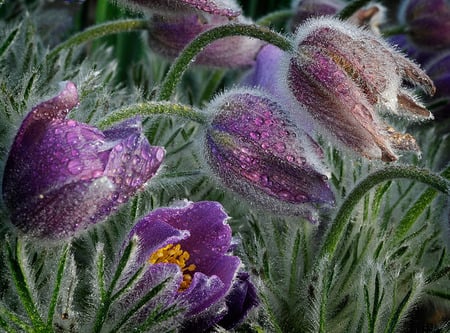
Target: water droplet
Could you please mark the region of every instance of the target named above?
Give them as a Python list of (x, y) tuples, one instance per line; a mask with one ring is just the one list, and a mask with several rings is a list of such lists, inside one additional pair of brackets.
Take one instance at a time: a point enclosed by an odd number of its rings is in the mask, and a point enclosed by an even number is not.
[(82, 172), (83, 168), (83, 165), (80, 160), (72, 160), (68, 162), (67, 167), (68, 170), (71, 174), (76, 175)]
[(261, 146), (263, 149), (267, 149), (271, 146), (270, 145), (268, 142), (263, 142), (261, 145)]
[(274, 148), (277, 152), (282, 153), (286, 150), (286, 147), (284, 143), (282, 142), (277, 142), (276, 144), (275, 142)]
[(261, 136), (259, 132), (255, 131), (254, 132), (250, 132), (250, 137), (255, 140), (258, 140), (260, 137)]
[(254, 119), (254, 121), (255, 125), (256, 125), (260, 126), (264, 124), (264, 119), (260, 117), (258, 117)]
[(286, 158), (287, 161), (290, 162), (294, 162), (295, 161), (295, 157), (292, 155), (287, 155)]
[(71, 127), (75, 127), (77, 125), (76, 121), (72, 120), (68, 120), (67, 123), (68, 126)]

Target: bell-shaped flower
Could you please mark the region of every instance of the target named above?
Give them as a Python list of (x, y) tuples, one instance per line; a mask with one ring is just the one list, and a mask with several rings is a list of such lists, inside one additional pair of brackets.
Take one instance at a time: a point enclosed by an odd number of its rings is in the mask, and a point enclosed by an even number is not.
[(24, 233), (34, 237), (50, 239), (59, 239), (69, 237), (108, 216), (112, 211), (131, 197), (156, 173), (163, 159), (164, 149), (160, 147), (151, 147), (142, 133), (139, 120), (133, 119), (103, 132), (94, 127), (66, 118), (67, 114), (78, 104), (78, 95), (76, 87), (72, 82), (66, 82), (61, 92), (56, 96), (35, 106), (23, 121), (10, 150), (3, 177), (3, 199), (10, 212), (12, 224)]
[(331, 138), (361, 155), (371, 159), (380, 159), (384, 161), (393, 161), (397, 159), (396, 150), (418, 150), (417, 144), (412, 136), (398, 132), (379, 117), (380, 111), (409, 119), (431, 119), (432, 115), (418, 100), (410, 89), (411, 85), (419, 86), (427, 93), (434, 94), (435, 88), (430, 78), (415, 64), (372, 33), (333, 18), (311, 19), (297, 31), (295, 53), (287, 56), (283, 65), (284, 83), (300, 107), (291, 109), (291, 119), (304, 118), (305, 111), (315, 123), (323, 135), (330, 134)]
[(240, 322), (250, 309), (258, 304), (258, 300), (255, 289), (244, 272), (238, 272), (241, 265), (240, 259), (231, 254), (231, 229), (226, 222), (228, 217), (219, 203), (206, 201), (193, 203), (185, 201), (176, 206), (156, 209), (139, 221), (130, 232), (124, 248), (133, 240), (137, 245), (133, 258), (125, 269), (124, 276), (118, 288), (129, 283), (128, 279), (143, 267), (142, 275), (120, 302), (126, 306), (131, 306), (147, 293), (164, 281), (169, 281), (161, 292), (129, 320), (133, 326), (158, 307), (162, 309), (178, 304), (185, 310), (182, 325), (185, 332), (200, 332), (216, 324), (223, 318), (230, 319), (225, 323), (231, 327)]
[(149, 12), (161, 15), (168, 16), (191, 14), (196, 12), (200, 12), (232, 18), (241, 14), (241, 10), (238, 4), (233, 0), (116, 0), (117, 3), (140, 11)]
[(208, 163), (213, 172), (225, 186), (244, 196), (251, 203), (270, 210), (288, 215), (302, 215), (312, 221), (317, 220), (315, 204), (332, 204), (334, 199), (321, 163), (321, 150), (311, 137), (290, 123), (279, 104), (270, 97), (254, 89), (238, 89), (231, 90), (217, 98), (207, 108), (212, 120), (206, 132), (204, 145)]
[(401, 23), (406, 25), (407, 29), (408, 35), (415, 44), (426, 50), (441, 50), (450, 47), (450, 0), (410, 0), (404, 2), (404, 6), (400, 12), (400, 19)]

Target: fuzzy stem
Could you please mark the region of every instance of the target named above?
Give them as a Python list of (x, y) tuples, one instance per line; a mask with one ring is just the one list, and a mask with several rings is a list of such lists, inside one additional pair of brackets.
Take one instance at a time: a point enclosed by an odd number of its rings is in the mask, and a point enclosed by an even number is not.
[(390, 166), (379, 170), (371, 174), (357, 185), (349, 194), (342, 204), (336, 215), (329, 231), (327, 234), (321, 250), (321, 257), (331, 255), (335, 250), (341, 238), (341, 236), (346, 226), (349, 221), (354, 208), (365, 194), (378, 184), (392, 179), (403, 178), (414, 180), (427, 184), (444, 193), (449, 193), (450, 187), (450, 183), (446, 179), (427, 170), (409, 166)]
[(351, 2), (348, 5), (342, 9), (339, 14), (338, 17), (343, 20), (348, 18), (359, 9), (370, 2), (370, 0), (356, 0)]
[(284, 10), (280, 10), (273, 12), (270, 13), (260, 18), (256, 21), (256, 24), (263, 26), (269, 26), (274, 22), (280, 22), (285, 21), (292, 17), (293, 13), (291, 9), (286, 9)]
[[(422, 194), (417, 200), (409, 209), (403, 218), (401, 219), (396, 228), (394, 236), (394, 243), (398, 243), (404, 238), (415, 222), (424, 211), (431, 203), (437, 195), (438, 193), (435, 189), (431, 188), (425, 190)], [(442, 177), (449, 179), (450, 177), (450, 166), (441, 173)]]
[(182, 76), (192, 61), (207, 45), (221, 38), (233, 36), (244, 36), (256, 38), (266, 41), (286, 51), (292, 50), (292, 46), (289, 40), (285, 37), (267, 28), (255, 25), (241, 24), (229, 24), (210, 29), (204, 32), (188, 44), (174, 62), (162, 83), (158, 98), (158, 100), (169, 100)]
[(145, 116), (149, 116), (161, 114), (162, 115), (167, 115), (181, 117), (196, 122), (203, 125), (206, 121), (205, 117), (199, 112), (188, 106), (181, 104), (165, 102), (154, 102), (150, 101), (127, 106), (121, 109), (114, 111), (104, 118), (98, 123), (98, 128), (104, 129), (113, 125), (114, 124), (138, 115)]
[(106, 36), (118, 33), (146, 29), (148, 25), (148, 21), (144, 19), (132, 19), (130, 20), (120, 20), (97, 25), (89, 28), (83, 31), (72, 36), (72, 37), (61, 43), (57, 46), (47, 55), (47, 59), (50, 59), (56, 56), (61, 50), (65, 49), (69, 49), (87, 42)]

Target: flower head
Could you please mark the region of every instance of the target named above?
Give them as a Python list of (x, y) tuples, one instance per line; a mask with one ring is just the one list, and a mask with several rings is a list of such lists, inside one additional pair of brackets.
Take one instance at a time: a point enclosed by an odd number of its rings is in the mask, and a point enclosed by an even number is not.
[[(228, 18), (218, 15), (203, 14), (203, 15), (194, 14), (172, 17), (153, 15), (150, 21), (148, 30), (149, 34), (149, 45), (155, 52), (165, 57), (172, 59), (179, 55), (183, 48), (199, 35), (204, 32), (213, 28), (231, 23), (250, 23), (250, 20), (242, 16), (236, 17), (231, 22)], [(264, 43), (260, 40), (243, 36), (233, 36), (220, 39), (213, 42), (202, 50), (195, 59), (196, 64), (221, 67), (236, 67), (247, 66), (253, 64), (257, 53)]]
[(408, 34), (414, 43), (424, 49), (441, 50), (450, 46), (450, 0), (410, 0), (405, 2), (404, 9), (400, 12), (402, 17), (400, 18), (407, 26), (408, 30)]
[(161, 164), (164, 154), (163, 148), (151, 146), (142, 134), (138, 119), (133, 119), (103, 132), (89, 125), (66, 119), (67, 113), (78, 104), (78, 96), (76, 86), (71, 82), (66, 82), (61, 92), (56, 96), (35, 106), (24, 120), (15, 138), (6, 164), (3, 181), (3, 198), (10, 211), (12, 223), (24, 233), (35, 237), (53, 239), (66, 238), (87, 227), (102, 220), (121, 204), (125, 202), (141, 188), (156, 172)]
[[(159, 300), (163, 305), (168, 306), (175, 302), (181, 302), (187, 310), (184, 322), (185, 328), (193, 326), (198, 332), (212, 326), (229, 313), (234, 313), (226, 318), (233, 318), (234, 325), (245, 315), (250, 308), (257, 304), (257, 298), (253, 287), (247, 279), (243, 279), (248, 283), (249, 292), (243, 292), (241, 275), (237, 273), (241, 264), (239, 258), (230, 254), (231, 236), (231, 229), (226, 223), (228, 217), (219, 203), (213, 202), (185, 202), (178, 206), (157, 209), (139, 221), (131, 231), (126, 244), (133, 240), (137, 242), (138, 247), (133, 264), (127, 269), (132, 273), (144, 265), (146, 270), (142, 278), (127, 297), (126, 304), (137, 300), (139, 295), (154, 288), (156, 284), (171, 276), (174, 282), (167, 288), (163, 298)], [(242, 297), (242, 293), (247, 301), (245, 305), (233, 299)], [(240, 308), (228, 308), (236, 303)], [(157, 304), (148, 304), (152, 307)]]
[(430, 60), (425, 67), (427, 73), (433, 80), (436, 86), (436, 93), (431, 103), (439, 103), (439, 106), (433, 110), (434, 114), (438, 117), (444, 117), (448, 118), (450, 115), (450, 49), (448, 51), (438, 55)]
[(213, 117), (206, 134), (205, 145), (207, 159), (212, 170), (226, 186), (241, 194), (251, 202), (266, 206), (273, 210), (287, 214), (299, 214), (315, 221), (314, 210), (309, 203), (333, 203), (333, 194), (329, 187), (320, 162), (321, 151), (317, 144), (307, 135), (294, 126), (286, 119), (280, 106), (273, 99), (256, 90), (239, 89), (230, 91), (216, 99), (208, 108)]
[(140, 10), (167, 16), (182, 15), (191, 13), (200, 12), (232, 18), (240, 15), (241, 10), (234, 0), (117, 0), (118, 3)]
[(292, 116), (295, 120), (304, 109), (310, 115), (312, 120), (321, 127), (324, 134), (329, 133), (334, 139), (367, 158), (395, 161), (398, 157), (393, 150), (418, 150), (414, 138), (407, 134), (400, 133), (377, 117), (380, 111), (416, 119), (429, 119), (433, 116), (416, 98), (404, 82), (421, 87), (429, 94), (433, 94), (435, 88), (430, 78), (417, 65), (410, 61), (372, 33), (332, 18), (312, 19), (298, 30), (296, 42), (297, 48), (296, 53), (286, 57), (285, 72), (287, 87), (301, 107), (293, 110)]

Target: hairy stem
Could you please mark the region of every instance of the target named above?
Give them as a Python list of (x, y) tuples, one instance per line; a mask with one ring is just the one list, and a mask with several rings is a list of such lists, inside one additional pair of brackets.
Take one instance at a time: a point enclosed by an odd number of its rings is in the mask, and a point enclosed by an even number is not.
[(379, 170), (371, 174), (365, 179), (355, 186), (344, 201), (337, 213), (329, 231), (327, 234), (321, 250), (321, 258), (330, 255), (335, 251), (347, 224), (355, 207), (368, 191), (380, 183), (393, 179), (402, 178), (414, 180), (430, 185), (437, 190), (448, 194), (450, 184), (448, 180), (427, 170), (409, 166), (390, 166)]
[(205, 117), (201, 113), (186, 105), (166, 102), (154, 102), (150, 101), (148, 102), (139, 103), (127, 106), (121, 109), (114, 111), (104, 118), (97, 124), (99, 128), (103, 129), (111, 126), (114, 124), (139, 115), (148, 117), (149, 116), (161, 114), (161, 115), (165, 115), (181, 117), (202, 124), (206, 122)]
[(118, 33), (146, 29), (147, 27), (148, 21), (144, 19), (131, 19), (127, 20), (120, 20), (106, 23), (94, 26), (74, 35), (65, 41), (58, 45), (47, 55), (47, 59), (50, 59), (54, 57), (61, 51), (65, 49), (69, 49), (87, 42), (95, 40), (102, 37)]
[(195, 58), (198, 53), (202, 51), (204, 47), (216, 40), (226, 37), (233, 36), (244, 36), (256, 38), (266, 41), (284, 50), (288, 51), (292, 49), (290, 41), (285, 37), (267, 28), (255, 25), (241, 24), (230, 24), (211, 29), (201, 34), (189, 44), (185, 48), (172, 65), (163, 82), (159, 93), (158, 100), (169, 100), (182, 76), (190, 64)]

